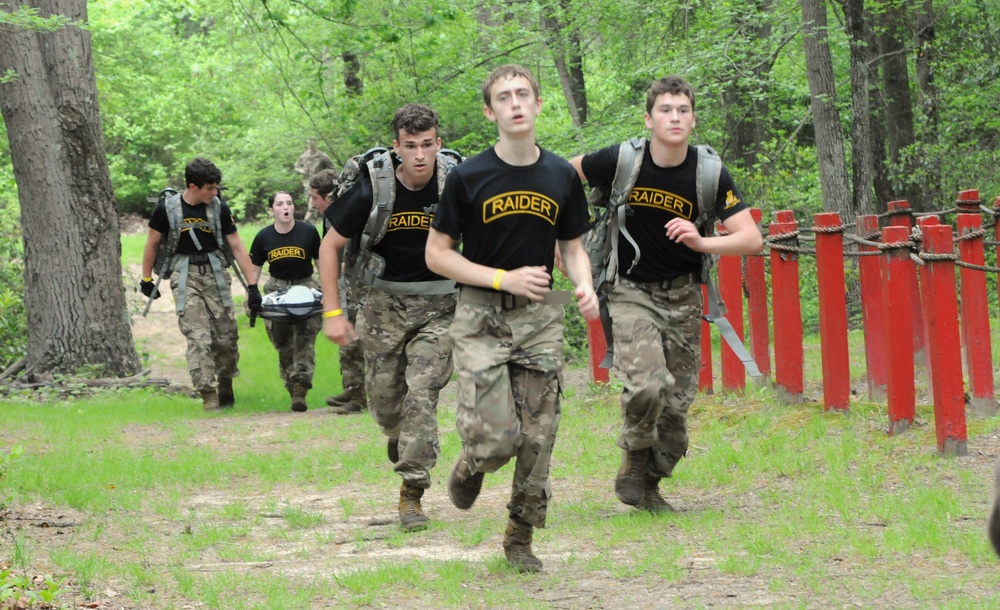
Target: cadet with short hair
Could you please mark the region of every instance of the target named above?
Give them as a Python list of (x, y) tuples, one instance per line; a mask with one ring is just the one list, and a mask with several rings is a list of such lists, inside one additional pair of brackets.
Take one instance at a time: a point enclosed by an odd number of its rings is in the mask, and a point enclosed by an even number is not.
[[(645, 125), (650, 131), (648, 144), (644, 149), (641, 167), (627, 200), (631, 208), (621, 234), (629, 232), (641, 255), (636, 252), (631, 240), (619, 239), (618, 258), (619, 280), (608, 296), (608, 308), (612, 318), (616, 367), (626, 376), (620, 404), (624, 424), (617, 442), (622, 451), (621, 466), (615, 480), (615, 492), (620, 502), (652, 512), (673, 510), (660, 494), (659, 481), (669, 476), (688, 448), (686, 416), (697, 392), (703, 304), (701, 284), (704, 255), (746, 255), (761, 251), (762, 238), (727, 169), (722, 168), (715, 201), (698, 202), (698, 151), (688, 143), (695, 124), (694, 90), (681, 78), (673, 75), (653, 82), (647, 94)], [(627, 144), (615, 145), (570, 160), (582, 179), (597, 187), (607, 187), (615, 178), (619, 147)], [(719, 218), (728, 234), (711, 237), (713, 220), (696, 227), (700, 205), (714, 206), (714, 212), (705, 218)]]
[[(319, 284), (313, 276), (313, 261), (319, 258), (320, 235), (313, 225), (294, 220), (295, 205), (289, 193), (280, 191), (269, 197), (269, 211), (275, 223), (260, 230), (254, 238), (250, 250), (250, 259), (254, 267), (254, 283), (259, 282), (263, 266), (267, 262), (270, 277), (264, 286), (265, 293), (271, 293), (283, 287), (300, 286), (319, 290)], [(322, 324), (322, 318), (318, 313), (290, 323), (265, 319), (265, 327), (269, 338), (278, 352), (280, 373), (285, 386), (291, 397), (291, 410), (295, 412), (307, 411), (306, 395), (311, 388), (315, 365), (315, 341)]]
[[(367, 407), (367, 401), (365, 385), (365, 364), (360, 342), (355, 342), (339, 347), (339, 361), (343, 391), (339, 395), (327, 397), (326, 401), (335, 413), (342, 414), (359, 413)], [(326, 226), (325, 213), (330, 204), (331, 198), (338, 188), (338, 173), (332, 169), (324, 169), (310, 178), (310, 202), (324, 217), (324, 227)], [(339, 288), (347, 300), (346, 314), (350, 324), (357, 325), (358, 306), (356, 299), (342, 275)]]
[[(185, 168), (185, 189), (174, 197), (179, 198), (179, 220), (170, 218), (166, 208), (176, 205), (178, 201), (159, 202), (149, 222), (149, 230), (143, 254), (141, 290), (146, 297), (159, 298), (152, 280), (152, 273), (158, 245), (163, 237), (171, 233), (171, 223), (182, 222), (172, 262), (171, 288), (175, 299), (179, 326), (187, 341), (186, 357), (194, 388), (201, 394), (204, 411), (214, 411), (235, 405), (232, 381), (238, 374), (238, 333), (235, 312), (231, 299), (231, 276), (225, 268), (227, 262), (222, 248), (227, 244), (245, 278), (253, 277), (251, 263), (233, 220), (229, 207), (218, 199), (221, 171), (207, 159), (195, 158)], [(255, 283), (247, 286), (247, 303), (252, 308), (260, 307), (261, 295)]]
[(493, 71), (483, 85), (484, 114), (499, 129), (497, 144), (461, 164), (449, 176), (428, 237), (426, 255), (429, 268), (460, 283), (459, 301), (451, 331), (458, 374), (457, 428), (463, 445), (448, 480), (449, 495), (456, 508), (470, 509), (479, 494), (484, 477), (515, 458), (511, 497), (507, 505), (509, 518), (503, 541), (505, 556), (517, 571), (536, 572), (543, 566), (532, 550), (533, 527), (544, 527), (551, 492), (549, 478), (550, 460), (560, 419), (560, 378), (563, 360), (563, 305), (571, 295), (551, 291), (555, 251), (557, 243), (582, 314), (589, 320), (598, 317), (598, 302), (592, 286), (589, 262), (580, 238), (589, 229), (589, 217), (582, 184), (568, 162), (535, 144), (535, 119), (543, 107), (538, 84), (528, 69), (507, 64)]
[[(394, 133), (393, 154), (383, 153), (370, 161), (356, 185), (325, 211), (331, 227), (322, 243), (320, 251), (324, 306), (324, 335), (344, 347), (360, 337), (366, 365), (371, 414), (387, 438), (387, 455), (402, 479), (398, 516), (405, 530), (424, 529), (428, 521), (419, 501), (431, 483), (430, 473), (439, 453), (437, 406), (440, 391), (449, 380), (452, 370), (451, 343), (448, 334), (456, 303), (455, 285), (428, 269), (423, 258), (428, 229), (437, 205), (440, 185), (449, 163), (439, 153), (438, 114), (425, 105), (409, 104), (398, 110), (391, 124)], [(361, 312), (358, 333), (343, 314), (336, 286), (340, 275), (340, 252), (350, 238), (361, 247), (370, 240), (363, 236), (376, 201), (387, 201), (391, 208), (383, 238), (374, 240), (369, 252), (358, 252), (360, 261), (348, 281), (367, 284), (359, 287)], [(376, 260), (385, 265), (380, 272), (365, 262)], [(374, 184), (394, 190), (376, 192)]]

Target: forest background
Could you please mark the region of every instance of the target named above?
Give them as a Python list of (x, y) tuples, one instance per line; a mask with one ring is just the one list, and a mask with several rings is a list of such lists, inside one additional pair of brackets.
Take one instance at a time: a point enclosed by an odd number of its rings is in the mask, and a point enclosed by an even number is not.
[[(440, 111), (443, 144), (471, 156), (493, 143), (496, 129), (483, 117), (479, 85), (492, 66), (515, 61), (531, 68), (541, 81), (545, 107), (537, 132), (540, 145), (567, 157), (642, 134), (645, 90), (653, 77), (682, 74), (698, 91), (695, 142), (711, 144), (722, 154), (749, 204), (764, 209), (765, 224), (775, 210), (791, 209), (805, 224), (815, 211), (838, 211), (849, 224), (857, 214), (883, 212), (887, 201), (907, 198), (917, 210), (949, 209), (958, 189), (978, 188), (986, 206), (1000, 191), (1000, 118), (996, 100), (1000, 98), (1000, 4), (991, 0), (920, 1), (802, 0), (665, 1), (627, 0), (373, 0), (369, 2), (304, 0), (96, 0), (86, 3), (86, 28), (91, 38), (105, 154), (119, 214), (149, 214), (147, 198), (166, 186), (181, 187), (184, 164), (194, 156), (210, 157), (223, 170), (226, 197), (241, 222), (263, 216), (268, 194), (287, 189), (304, 209), (301, 178), (291, 167), (311, 136), (338, 166), (367, 147), (392, 144), (388, 123), (395, 109), (407, 102), (425, 102)], [(0, 139), (0, 369), (25, 353), (23, 202), (19, 202), (5, 124)], [(0, 63), (0, 83), (21, 77)], [(13, 14), (16, 5), (0, 3), (0, 16)], [(815, 307), (806, 302), (806, 324)], [(57, 275), (60, 262), (45, 263)]]

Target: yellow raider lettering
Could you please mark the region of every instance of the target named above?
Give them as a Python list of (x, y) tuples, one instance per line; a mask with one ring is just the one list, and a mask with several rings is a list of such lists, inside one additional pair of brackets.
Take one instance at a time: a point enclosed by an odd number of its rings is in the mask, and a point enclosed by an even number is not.
[(544, 195), (530, 191), (514, 191), (500, 194), (483, 203), (483, 220), (484, 224), (511, 214), (530, 214), (544, 219), (554, 226), (558, 217), (559, 209), (559, 204)]
[(394, 213), (390, 218), (387, 232), (398, 230), (413, 229), (428, 231), (430, 227), (431, 215), (421, 212), (406, 212), (402, 213)]
[(268, 261), (269, 263), (279, 259), (289, 258), (293, 258), (302, 260), (306, 260), (306, 254), (304, 249), (300, 247), (290, 246), (277, 248), (268, 252)]
[(192, 217), (190, 218), (184, 218), (182, 222), (186, 225), (194, 225), (191, 227), (181, 227), (181, 232), (189, 230), (191, 228), (200, 228), (203, 232), (210, 233), (212, 232), (211, 227), (205, 219), (201, 218)]
[(651, 207), (669, 212), (688, 220), (693, 219), (694, 204), (686, 199), (669, 192), (650, 188), (636, 187), (629, 193), (629, 204), (635, 206), (642, 206)]

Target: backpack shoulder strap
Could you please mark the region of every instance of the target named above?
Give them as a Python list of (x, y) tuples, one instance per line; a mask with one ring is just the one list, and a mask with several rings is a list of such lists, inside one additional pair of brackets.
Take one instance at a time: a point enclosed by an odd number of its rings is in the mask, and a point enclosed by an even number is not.
[(700, 145), (696, 147), (698, 154), (696, 176), (697, 204), (699, 208), (699, 214), (695, 224), (700, 228), (704, 228), (710, 235), (714, 230), (716, 215), (715, 202), (717, 198), (722, 166), (721, 158), (714, 149), (706, 145)]
[(168, 198), (164, 202), (168, 220), (169, 227), (168, 244), (168, 252), (172, 255), (176, 253), (179, 242), (181, 229), (183, 224), (183, 218), (180, 193), (176, 193)]
[(207, 221), (212, 231), (220, 250), (226, 250), (228, 245), (222, 232), (221, 221), (221, 201), (217, 196), (213, 196), (212, 200), (206, 207)]
[(392, 214), (395, 197), (395, 170), (389, 151), (377, 155), (366, 163), (372, 186), (373, 203), (369, 218), (359, 238), (358, 250), (363, 253), (382, 240), (387, 230), (389, 218)]
[[(639, 247), (626, 228), (626, 217), (628, 210), (627, 198), (629, 193), (635, 185), (644, 157), (646, 142), (645, 138), (634, 138), (620, 145), (615, 175), (612, 182), (608, 206), (612, 225), (611, 236), (611, 264), (617, 266), (618, 256), (618, 237), (620, 233), (631, 244), (635, 252), (635, 256), (627, 273), (632, 271), (639, 260), (641, 255)], [(608, 278), (614, 277), (617, 282), (617, 268), (613, 276), (609, 271)]]

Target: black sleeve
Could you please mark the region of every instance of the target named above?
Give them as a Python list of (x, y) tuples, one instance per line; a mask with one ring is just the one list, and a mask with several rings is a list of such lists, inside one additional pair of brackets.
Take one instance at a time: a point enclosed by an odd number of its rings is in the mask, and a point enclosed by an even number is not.
[(313, 260), (319, 260), (319, 251), (321, 240), (318, 230), (314, 226), (306, 224), (310, 227), (309, 236), (309, 246), (307, 250), (307, 255)]
[(221, 208), (220, 220), (222, 231), (224, 235), (229, 235), (237, 232), (237, 228), (233, 220), (231, 211), (227, 204), (220, 200)]
[(169, 232), (170, 228), (164, 202), (158, 202), (153, 212), (148, 224), (148, 227), (160, 233), (165, 234)]
[(585, 155), (581, 162), (581, 168), (590, 187), (604, 187), (610, 185), (614, 178), (619, 152), (620, 145), (613, 145)]
[(360, 177), (358, 182), (339, 199), (328, 207), (325, 213), (325, 218), (329, 223), (340, 235), (349, 239), (354, 237), (361, 233), (369, 217), (373, 200), (373, 195), (370, 178), (365, 175)]
[(263, 267), (266, 260), (266, 252), (264, 251), (265, 247), (263, 241), (263, 234), (266, 229), (266, 227), (258, 231), (254, 238), (249, 251), (249, 256), (253, 265)]
[(462, 221), (460, 215), (460, 202), (465, 200), (465, 190), (457, 169), (451, 171), (447, 177), (440, 198), (439, 204), (432, 221), (431, 226), (436, 231), (447, 234), (455, 241), (460, 241), (462, 234)]
[(721, 171), (719, 186), (715, 202), (717, 218), (721, 222), (741, 211), (749, 207), (743, 200), (741, 194), (735, 185), (732, 176), (726, 167), (723, 167)]

